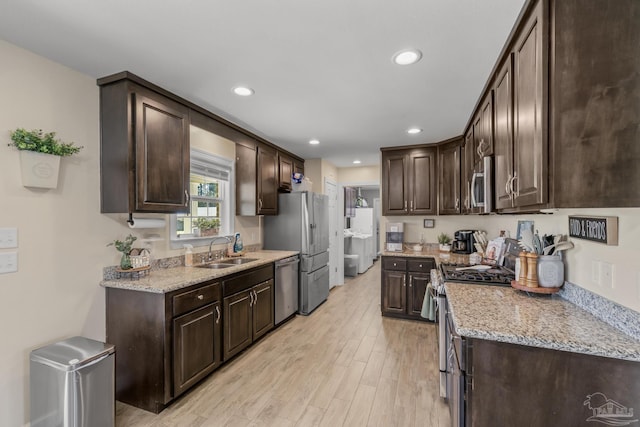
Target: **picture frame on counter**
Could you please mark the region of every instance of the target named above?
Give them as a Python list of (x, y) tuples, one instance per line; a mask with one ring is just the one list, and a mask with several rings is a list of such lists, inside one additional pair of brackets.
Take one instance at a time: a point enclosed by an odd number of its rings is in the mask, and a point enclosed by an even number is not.
[(423, 224), (423, 228), (435, 228), (435, 220), (433, 219), (424, 219)]

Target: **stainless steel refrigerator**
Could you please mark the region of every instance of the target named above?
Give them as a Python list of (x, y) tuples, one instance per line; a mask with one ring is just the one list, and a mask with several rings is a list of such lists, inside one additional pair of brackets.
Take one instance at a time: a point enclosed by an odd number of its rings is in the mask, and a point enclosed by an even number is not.
[(275, 250), (291, 250), (300, 252), (299, 284), (299, 313), (305, 315), (309, 314), (328, 298), (329, 292), (329, 232), (328, 209), (328, 196), (309, 192), (279, 193), (278, 216), (264, 216), (264, 248)]

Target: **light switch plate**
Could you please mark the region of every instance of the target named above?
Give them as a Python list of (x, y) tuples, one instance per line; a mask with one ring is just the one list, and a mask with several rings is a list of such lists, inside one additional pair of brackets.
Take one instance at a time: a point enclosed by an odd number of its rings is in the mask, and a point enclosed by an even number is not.
[(614, 287), (613, 276), (614, 272), (614, 268), (613, 264), (606, 262), (601, 262), (600, 269), (600, 285), (605, 288), (611, 289)]
[(0, 252), (0, 274), (16, 272), (18, 271), (18, 256), (17, 252)]
[(0, 248), (17, 248), (18, 246), (17, 228), (0, 228)]

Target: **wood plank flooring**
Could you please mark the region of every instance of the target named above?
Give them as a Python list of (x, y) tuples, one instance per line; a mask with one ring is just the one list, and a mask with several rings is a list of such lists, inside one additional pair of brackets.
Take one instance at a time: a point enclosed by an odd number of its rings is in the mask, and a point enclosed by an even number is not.
[(157, 415), (117, 402), (116, 407), (116, 426), (168, 427), (179, 426), (385, 426), (409, 427), (413, 426), (450, 427), (448, 408), (438, 394), (437, 334), (435, 324), (386, 318), (380, 314), (380, 263), (376, 262), (369, 271), (332, 290), (329, 299), (310, 316), (297, 316), (273, 332), (217, 371)]

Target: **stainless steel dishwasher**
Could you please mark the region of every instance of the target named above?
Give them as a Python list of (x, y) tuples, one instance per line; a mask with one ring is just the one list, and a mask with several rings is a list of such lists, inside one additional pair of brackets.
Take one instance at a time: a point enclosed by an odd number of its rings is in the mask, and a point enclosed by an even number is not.
[(298, 311), (299, 281), (299, 274), (298, 269), (299, 260), (298, 255), (275, 261), (275, 324), (278, 325)]

